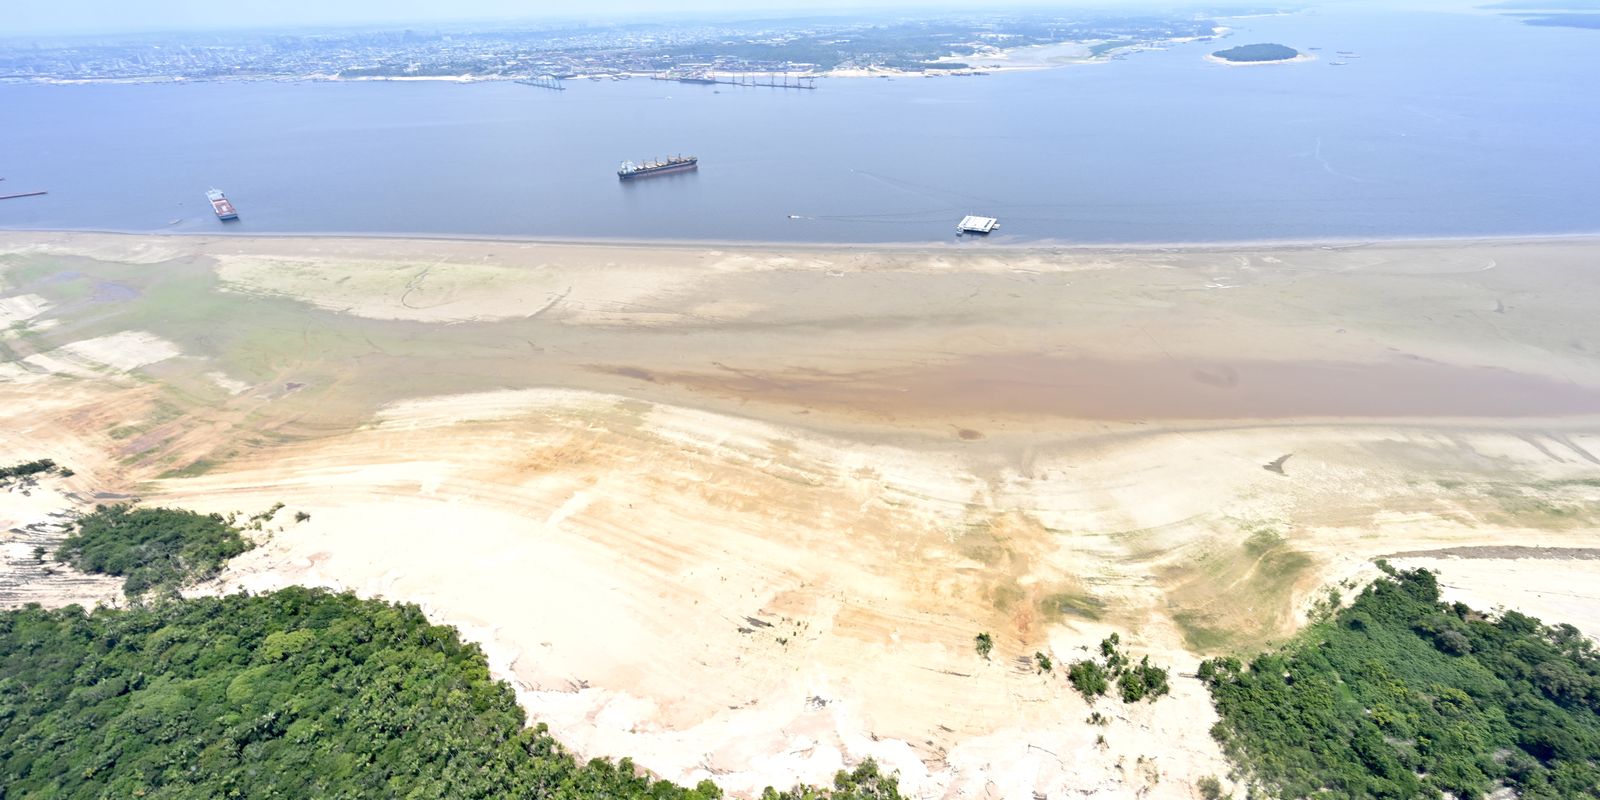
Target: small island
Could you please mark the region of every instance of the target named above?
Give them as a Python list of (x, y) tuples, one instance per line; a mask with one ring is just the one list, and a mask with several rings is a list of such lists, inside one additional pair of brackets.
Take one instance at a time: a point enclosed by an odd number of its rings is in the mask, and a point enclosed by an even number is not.
[(1240, 46), (1210, 54), (1213, 59), (1235, 64), (1251, 64), (1284, 62), (1298, 60), (1303, 57), (1301, 53), (1293, 48), (1274, 43), (1259, 43)]

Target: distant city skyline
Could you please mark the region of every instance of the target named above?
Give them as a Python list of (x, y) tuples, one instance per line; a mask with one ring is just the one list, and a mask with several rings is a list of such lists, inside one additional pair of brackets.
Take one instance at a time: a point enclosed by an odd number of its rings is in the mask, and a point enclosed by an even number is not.
[[(13, 35), (140, 32), (146, 31), (335, 26), (437, 24), (461, 21), (603, 17), (632, 14), (657, 18), (679, 14), (727, 12), (762, 16), (781, 13), (840, 12), (867, 8), (886, 9), (973, 7), (958, 0), (873, 0), (865, 4), (843, 0), (781, 0), (775, 3), (753, 3), (748, 0), (679, 0), (670, 4), (637, 0), (589, 0), (581, 4), (559, 3), (548, 0), (351, 0), (224, 0), (153, 0), (131, 3), (121, 0), (20, 0), (8, 12), (0, 36)], [(1004, 5), (1014, 7), (1082, 5), (1071, 0), (1012, 0)], [(1137, 0), (1131, 5), (1152, 5), (1156, 0)], [(1127, 0), (1113, 0), (1112, 6)]]
[[(774, 3), (753, 3), (748, 0), (680, 0), (668, 4), (635, 0), (591, 0), (579, 6), (545, 0), (359, 0), (154, 0), (132, 3), (122, 0), (15, 0), (7, 10), (0, 37), (285, 27), (422, 25), (481, 20), (612, 18), (631, 13), (658, 19), (676, 14), (731, 13), (760, 16), (801, 13), (925, 9), (994, 11), (1049, 8), (1101, 8), (1105, 9), (1261, 6), (1272, 3), (1231, 0), (1009, 0), (1000, 4), (976, 4), (959, 0), (871, 0), (864, 4), (847, 0), (780, 0)], [(1377, 0), (1335, 0), (1341, 4), (1388, 5)], [(1459, 4), (1452, 0), (1417, 0), (1409, 5)]]

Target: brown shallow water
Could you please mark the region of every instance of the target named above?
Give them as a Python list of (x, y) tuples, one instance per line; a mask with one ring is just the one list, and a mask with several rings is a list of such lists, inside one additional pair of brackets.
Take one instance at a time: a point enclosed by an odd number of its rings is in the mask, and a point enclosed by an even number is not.
[(811, 370), (776, 372), (718, 367), (714, 372), (653, 372), (635, 367), (596, 367), (611, 374), (752, 401), (879, 414), (1020, 415), (1102, 420), (1454, 417), (1550, 417), (1600, 414), (1600, 391), (1568, 382), (1491, 367), (1464, 367), (1423, 360), (1372, 363), (1161, 360), (1131, 361), (1068, 359), (1029, 354), (1008, 354), (903, 370), (838, 373)]

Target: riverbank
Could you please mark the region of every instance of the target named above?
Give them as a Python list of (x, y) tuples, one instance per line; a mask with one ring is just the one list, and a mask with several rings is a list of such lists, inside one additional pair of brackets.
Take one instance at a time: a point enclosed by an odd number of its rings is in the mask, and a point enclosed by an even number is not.
[(1205, 55), (1205, 60), (1214, 63), (1232, 67), (1243, 67), (1305, 63), (1319, 60), (1315, 53), (1306, 53), (1302, 52), (1290, 58), (1256, 61), (1241, 61), (1222, 58), (1214, 54)]
[[(623, 756), (682, 783), (709, 777), (735, 793), (827, 779), (837, 767), (873, 755), (921, 797), (1050, 794), (1189, 798), (1196, 779), (1229, 769), (1206, 733), (1215, 716), (1192, 670), (1202, 653), (1251, 651), (1283, 638), (1326, 589), (1355, 586), (1378, 555), (1474, 546), (1593, 547), (1599, 528), (1600, 376), (1593, 238), (1148, 249), (553, 244), (494, 240), (1, 233), (0, 451), (70, 464), (85, 487), (203, 511), (262, 509), (284, 501), (310, 518), (270, 533), (209, 591), (312, 583), (418, 603), (481, 643), (532, 714), (582, 754)], [(1085, 704), (1057, 673), (1111, 632), (1173, 672), (1174, 696), (1151, 705)], [(980, 631), (996, 641), (987, 660), (971, 644)], [(1041, 674), (1035, 652), (1059, 666)]]
[(1490, 234), (1473, 236), (1339, 237), (1107, 243), (1046, 239), (1026, 241), (1003, 239), (843, 243), (772, 240), (605, 238), (410, 233), (396, 234), (358, 232), (326, 233), (282, 232), (253, 232), (239, 235), (224, 229), (205, 231), (149, 231), (77, 228), (0, 229), (0, 244), (8, 240), (19, 246), (61, 246), (70, 249), (89, 245), (93, 237), (109, 237), (108, 247), (117, 241), (154, 240), (282, 241), (415, 242), (505, 243), (515, 245), (659, 250), (663, 251), (715, 249), (799, 252), (838, 252), (842, 251), (935, 253), (954, 252), (977, 254), (1075, 253), (1108, 255), (1148, 252), (1228, 253), (1243, 250), (1331, 250), (1373, 248), (1405, 249), (1457, 245), (1586, 244), (1600, 242), (1600, 232), (1533, 234)]

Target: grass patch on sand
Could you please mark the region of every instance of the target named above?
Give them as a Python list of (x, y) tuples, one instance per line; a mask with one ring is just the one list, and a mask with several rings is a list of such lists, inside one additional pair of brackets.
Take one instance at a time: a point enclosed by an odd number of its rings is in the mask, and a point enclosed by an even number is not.
[(990, 591), (989, 598), (994, 608), (999, 611), (1009, 611), (1025, 598), (1027, 593), (1017, 582), (1012, 581), (995, 585)]
[(1085, 591), (1060, 591), (1045, 595), (1039, 599), (1039, 608), (1046, 621), (1055, 622), (1068, 617), (1074, 617), (1092, 621), (1101, 620), (1106, 611), (1106, 603)]
[(1592, 510), (1600, 499), (1600, 478), (1574, 478), (1535, 481), (1526, 483), (1493, 481), (1473, 482), (1458, 480), (1440, 480), (1435, 482), (1438, 487), (1451, 493), (1455, 502), (1463, 503), (1484, 521), (1497, 525), (1507, 526), (1560, 529), (1595, 524), (1600, 518)]
[(197, 477), (210, 472), (218, 466), (217, 462), (209, 459), (198, 459), (183, 467), (166, 471), (158, 476), (158, 479), (177, 479)]
[(1164, 585), (1169, 586), (1169, 613), (1184, 635), (1187, 646), (1204, 654), (1260, 645), (1286, 632), (1293, 625), (1293, 596), (1314, 563), (1310, 557), (1292, 547), (1278, 529), (1268, 524), (1243, 525), (1234, 544), (1207, 548), (1194, 560), (1162, 570), (1158, 575)]

